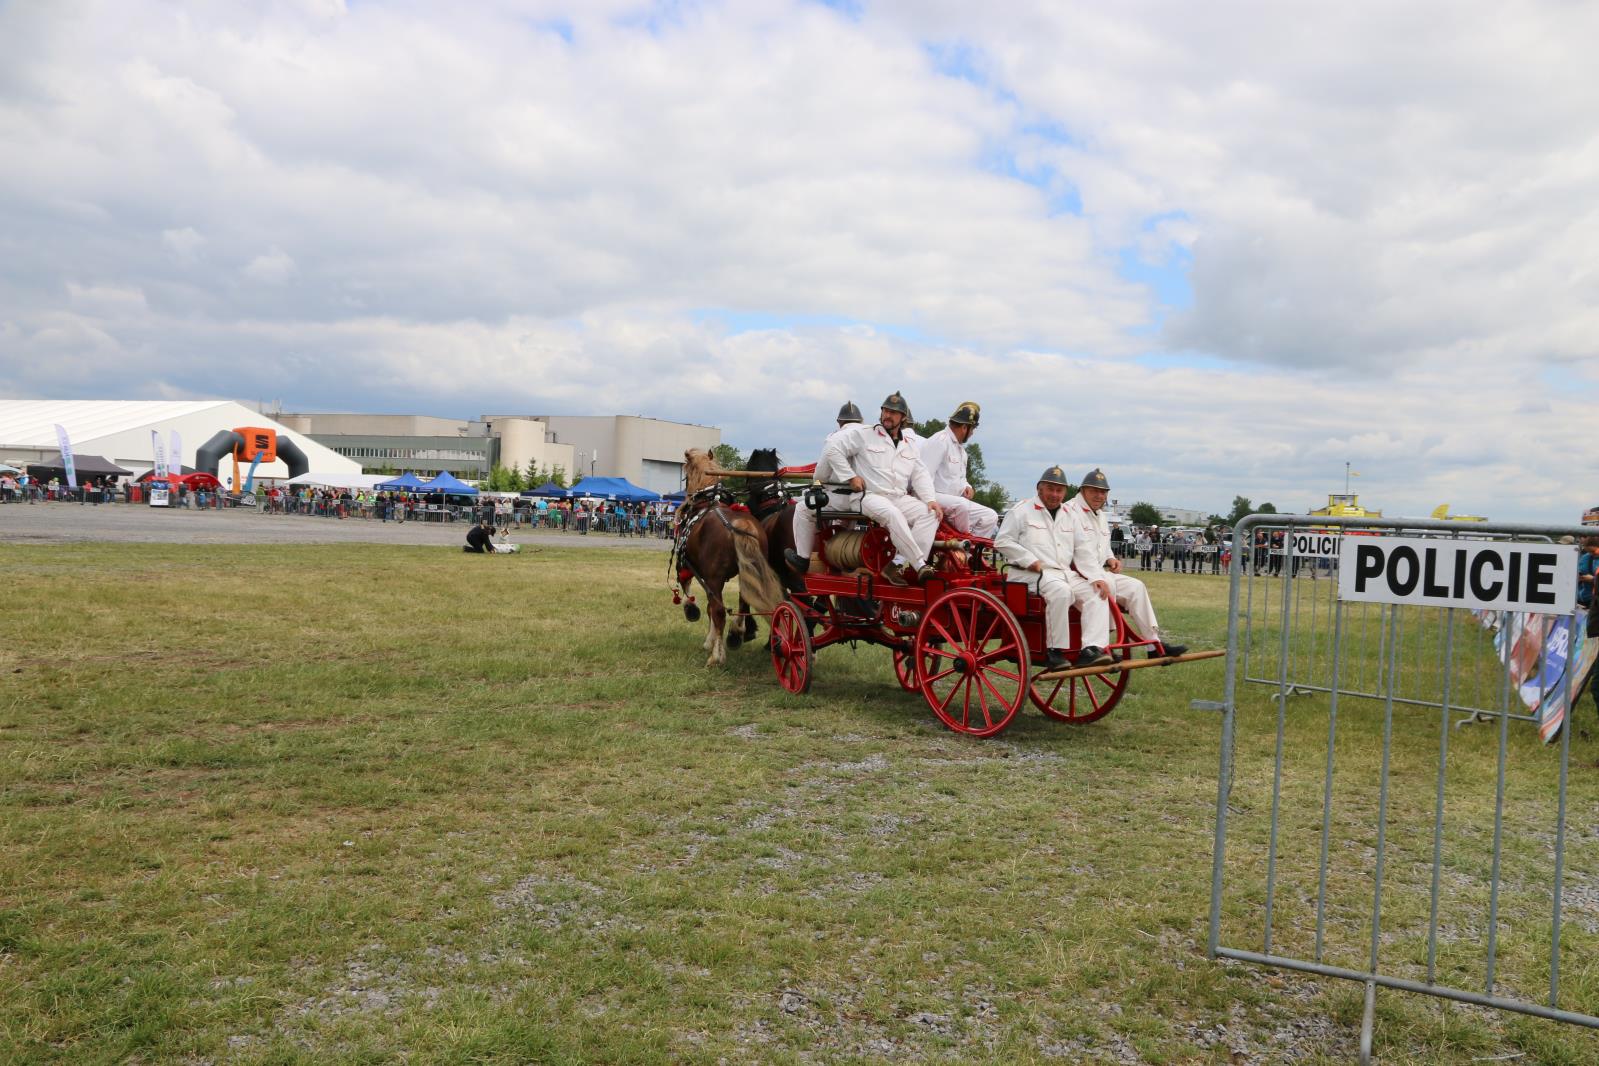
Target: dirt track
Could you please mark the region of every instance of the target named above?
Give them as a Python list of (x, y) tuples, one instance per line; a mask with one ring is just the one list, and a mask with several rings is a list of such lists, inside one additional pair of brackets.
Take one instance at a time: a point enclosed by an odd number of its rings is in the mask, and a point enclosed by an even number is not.
[[(309, 543), (366, 543), (455, 546), (463, 544), (467, 523), (393, 522), (263, 514), (247, 508), (218, 511), (167, 510), (136, 504), (81, 505), (76, 503), (0, 504), (0, 543), (62, 543), (98, 541), (212, 544)], [(511, 542), (529, 545), (557, 545), (663, 551), (670, 547), (669, 540), (541, 531), (512, 533)]]

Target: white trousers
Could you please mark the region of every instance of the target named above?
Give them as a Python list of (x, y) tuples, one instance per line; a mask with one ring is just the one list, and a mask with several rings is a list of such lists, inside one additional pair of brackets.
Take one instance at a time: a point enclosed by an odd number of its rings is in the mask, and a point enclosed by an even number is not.
[(961, 496), (940, 493), (935, 496), (945, 512), (945, 517), (951, 527), (960, 532), (992, 540), (996, 533), (999, 519), (995, 511), (986, 506)]
[(909, 495), (887, 496), (868, 491), (862, 502), (861, 510), (869, 519), (886, 528), (897, 553), (914, 570), (926, 565), (930, 549), (936, 533), (938, 520), (926, 502)]
[[(808, 559), (815, 549), (816, 533), (816, 514), (800, 500), (793, 510), (792, 522), (795, 550), (802, 558)], [(860, 511), (861, 494), (830, 490), (830, 501), (826, 507), (827, 510), (849, 511)]]
[(1142, 581), (1124, 574), (1107, 574), (1106, 577), (1111, 585), (1114, 596), (1131, 626), (1144, 639), (1160, 639), (1159, 627), (1147, 589)]
[[(1045, 603), (1045, 633), (1047, 647), (1061, 649), (1071, 648), (1070, 613), (1074, 604), (1079, 611), (1080, 647), (1094, 646), (1104, 648), (1110, 643), (1110, 611), (1108, 603), (1089, 582), (1074, 574), (1055, 569), (1047, 569), (1037, 576), (1037, 588)], [(1012, 569), (1010, 579), (1029, 581), (1035, 576), (1032, 572)]]

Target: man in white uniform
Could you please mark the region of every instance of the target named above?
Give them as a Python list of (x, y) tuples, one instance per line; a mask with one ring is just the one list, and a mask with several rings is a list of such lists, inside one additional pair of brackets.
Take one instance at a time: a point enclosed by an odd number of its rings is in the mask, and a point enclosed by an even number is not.
[(998, 527), (998, 516), (992, 509), (973, 500), (974, 491), (967, 479), (967, 444), (978, 425), (980, 411), (978, 403), (962, 402), (950, 417), (946, 427), (920, 442), (920, 455), (932, 479), (937, 500), (944, 510), (946, 520), (956, 531), (991, 539)]
[[(856, 491), (865, 491), (860, 510), (870, 519), (886, 528), (898, 554), (921, 580), (933, 573), (926, 563), (942, 510), (936, 500), (930, 476), (921, 461), (917, 446), (901, 432), (910, 415), (908, 405), (897, 391), (883, 401), (877, 426), (854, 425), (831, 437), (820, 462), (832, 470), (850, 470), (849, 484)], [(907, 583), (898, 563), (884, 569), (884, 578), (895, 584)]]
[(1150, 657), (1175, 656), (1186, 652), (1186, 646), (1166, 643), (1162, 637), (1147, 589), (1141, 581), (1121, 573), (1121, 561), (1115, 558), (1110, 546), (1108, 522), (1102, 510), (1108, 496), (1109, 484), (1103, 472), (1096, 468), (1084, 478), (1078, 494), (1065, 508), (1071, 523), (1074, 544), (1073, 563), (1078, 572), (1091, 583), (1101, 597), (1115, 599), (1136, 630), (1143, 638), (1158, 641), (1161, 648), (1151, 650)]
[[(793, 509), (792, 523), (794, 547), (784, 551), (785, 562), (797, 573), (807, 572), (809, 558), (815, 547), (817, 513), (802, 499)], [(859, 408), (851, 401), (843, 405), (838, 412), (836, 429), (824, 441), (823, 458), (818, 460), (813, 476), (814, 483), (825, 485), (846, 483), (853, 474), (848, 468), (834, 470), (826, 461), (826, 447), (848, 428), (863, 421)], [(829, 490), (831, 508), (842, 510), (852, 506), (852, 496), (845, 490)]]
[(1082, 648), (1074, 664), (1079, 666), (1100, 665), (1113, 661), (1103, 649), (1109, 641), (1110, 607), (1089, 582), (1072, 570), (1073, 540), (1071, 523), (1063, 505), (1068, 486), (1063, 469), (1057, 465), (1045, 470), (1037, 484), (1035, 497), (1022, 500), (1009, 510), (994, 542), (995, 549), (1012, 565), (1006, 576), (1011, 580), (1029, 580), (1028, 575), (1037, 575), (1038, 590), (1045, 602), (1046, 668), (1056, 670), (1068, 665), (1064, 649), (1070, 645), (1070, 611), (1074, 604), (1079, 608)]

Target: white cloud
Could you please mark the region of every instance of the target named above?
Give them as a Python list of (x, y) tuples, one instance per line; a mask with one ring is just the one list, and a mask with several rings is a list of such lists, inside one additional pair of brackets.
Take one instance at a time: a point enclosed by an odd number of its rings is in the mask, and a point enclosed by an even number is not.
[(422, 407), (460, 416), (517, 402), (529, 410), (630, 411), (722, 425), (735, 443), (807, 453), (845, 397), (868, 406), (900, 387), (921, 416), (979, 399), (989, 469), (1020, 490), (1049, 462), (1111, 471), (1118, 495), (1224, 510), (1234, 493), (1297, 508), (1340, 486), (1344, 460), (1363, 466), (1362, 492), (1390, 510), (1428, 511), (1439, 502), (1498, 516), (1571, 517), (1589, 499), (1599, 466), (1580, 449), (1599, 376), (1599, 281), (1590, 250), (1598, 244), (1599, 86), (1585, 52), (1599, 13), (1568, 4), (1344, 6), (1334, 9), (1249, 5), (869, 2), (857, 19), (801, 0), (681, 4), (510, 2), (453, 8), (304, 1), (271, 5), (9, 5), (0, 18), (0, 366), (27, 395), (275, 395), (301, 407)]

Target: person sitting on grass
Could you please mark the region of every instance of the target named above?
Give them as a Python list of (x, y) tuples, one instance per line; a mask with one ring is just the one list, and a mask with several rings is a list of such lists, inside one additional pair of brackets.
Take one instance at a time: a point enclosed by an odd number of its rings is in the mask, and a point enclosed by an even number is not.
[(463, 552), (476, 553), (488, 553), (493, 551), (492, 543), (493, 527), (492, 512), (489, 517), (484, 518), (470, 528), (466, 535), (466, 543), (463, 547)]

